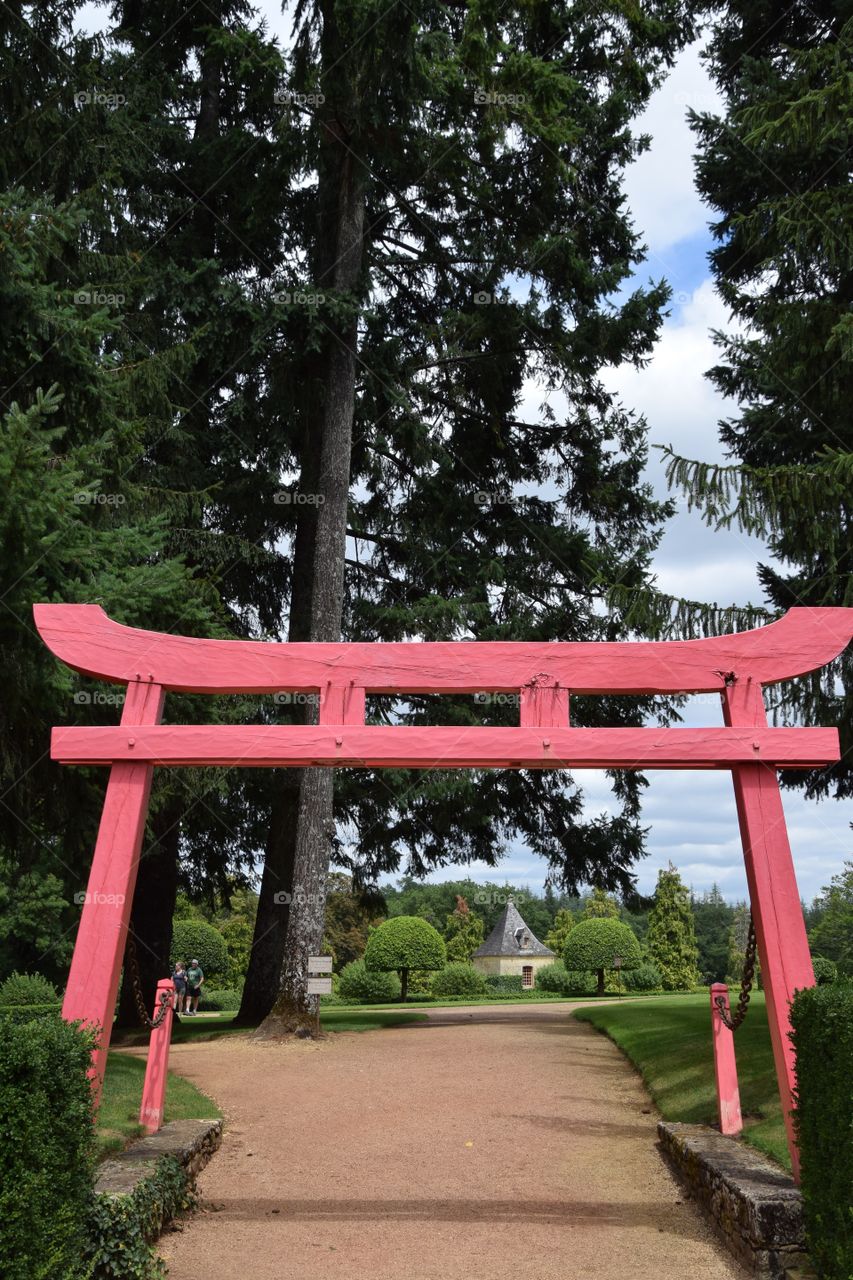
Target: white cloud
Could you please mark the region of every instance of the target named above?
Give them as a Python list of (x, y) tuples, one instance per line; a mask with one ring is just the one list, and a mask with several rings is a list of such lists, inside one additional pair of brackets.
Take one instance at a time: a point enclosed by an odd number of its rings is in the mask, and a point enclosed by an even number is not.
[(699, 59), (700, 42), (696, 42), (682, 53), (664, 84), (653, 95), (646, 110), (636, 124), (633, 132), (651, 134), (651, 147), (629, 168), (624, 185), (634, 221), (648, 245), (652, 257), (663, 254), (674, 245), (704, 230), (710, 217), (694, 187), (693, 155), (696, 145), (686, 118), (687, 109), (716, 111), (720, 98)]

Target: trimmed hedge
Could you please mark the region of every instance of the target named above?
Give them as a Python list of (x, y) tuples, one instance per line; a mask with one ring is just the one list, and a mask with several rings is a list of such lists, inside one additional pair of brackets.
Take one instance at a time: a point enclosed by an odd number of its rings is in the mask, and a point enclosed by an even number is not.
[(61, 1003), (58, 993), (49, 980), (39, 973), (23, 974), (15, 971), (0, 986), (0, 1010), (12, 1007), (57, 1005)]
[(483, 975), (471, 965), (463, 962), (453, 962), (435, 974), (432, 980), (432, 995), (437, 998), (461, 996), (482, 996), (487, 990)]
[(853, 1273), (853, 1092), (850, 1067), (853, 1062), (853, 982), (842, 980), (797, 992), (791, 1006), (792, 1039), (796, 1053), (797, 1086), (795, 1115), (801, 1164), (801, 1185), (808, 1250), (823, 1280), (849, 1280)]
[(0, 1204), (0, 1269), (5, 1280), (77, 1280), (86, 1251), (94, 1172), (94, 1131), (91, 1090), (87, 1076), (93, 1042), (92, 1035), (55, 1017), (37, 1017), (22, 1024), (0, 1017)]
[(488, 989), (498, 994), (520, 994), (524, 991), (521, 975), (490, 975), (485, 977), (485, 984)]
[(621, 975), (621, 980), (625, 990), (634, 992), (659, 991), (663, 989), (663, 981), (662, 976), (657, 968), (653, 963), (646, 961), (637, 968), (632, 970), (628, 970)]
[(812, 960), (815, 979), (818, 985), (834, 982), (838, 975), (837, 965), (831, 960), (821, 956), (814, 956)]
[(228, 967), (228, 955), (225, 939), (219, 931), (205, 921), (191, 920), (178, 920), (174, 922), (170, 958), (172, 966), (180, 959), (188, 968), (193, 958), (197, 958), (205, 977), (205, 985), (209, 985), (215, 977), (224, 978)]
[(596, 986), (594, 976), (588, 971), (569, 971), (562, 962), (558, 961), (540, 968), (535, 974), (535, 985), (537, 989), (564, 995), (585, 995), (594, 993)]
[(360, 1003), (390, 1003), (400, 999), (400, 981), (394, 972), (371, 971), (366, 968), (364, 960), (355, 960), (345, 966), (339, 976), (339, 997), (343, 1000)]
[(205, 982), (199, 1002), (199, 1011), (220, 1011), (227, 1012), (239, 1010), (241, 999), (241, 991), (234, 989), (209, 989)]

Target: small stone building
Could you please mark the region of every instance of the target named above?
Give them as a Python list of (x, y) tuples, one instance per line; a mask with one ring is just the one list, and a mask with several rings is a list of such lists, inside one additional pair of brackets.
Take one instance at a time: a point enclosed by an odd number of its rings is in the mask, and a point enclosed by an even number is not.
[(536, 970), (554, 961), (556, 954), (539, 941), (525, 923), (513, 901), (509, 899), (506, 908), (488, 937), (472, 956), (472, 965), (484, 975), (521, 975), (523, 987), (534, 987)]

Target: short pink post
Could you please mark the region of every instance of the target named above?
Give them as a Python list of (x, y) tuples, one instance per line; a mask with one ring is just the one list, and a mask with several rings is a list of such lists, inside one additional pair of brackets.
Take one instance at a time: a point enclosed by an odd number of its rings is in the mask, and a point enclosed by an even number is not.
[(723, 1000), (725, 1013), (730, 1016), (730, 1011), (727, 985), (715, 982), (710, 988), (714, 1057), (719, 1123), (722, 1134), (733, 1135), (739, 1134), (743, 1127), (740, 1103), (733, 1031), (725, 1024), (717, 1003), (718, 998)]
[[(151, 763), (115, 763), (111, 769), (87, 889), (81, 896), (83, 906), (62, 1009), (65, 1021), (80, 1021), (99, 1028), (99, 1043), (93, 1054), (91, 1076), (96, 1105), (100, 1097), (117, 996), (153, 772)], [(165, 695), (159, 684), (133, 682), (128, 685), (121, 726), (159, 723)], [(133, 729), (128, 728), (127, 744), (133, 742)]]
[(148, 1055), (139, 1118), (139, 1122), (150, 1134), (158, 1131), (163, 1124), (169, 1053), (171, 1040), (175, 986), (171, 979), (162, 979), (158, 983), (153, 1016), (155, 1021), (163, 1006), (163, 995), (167, 997), (166, 1012), (162, 1022), (151, 1031)]

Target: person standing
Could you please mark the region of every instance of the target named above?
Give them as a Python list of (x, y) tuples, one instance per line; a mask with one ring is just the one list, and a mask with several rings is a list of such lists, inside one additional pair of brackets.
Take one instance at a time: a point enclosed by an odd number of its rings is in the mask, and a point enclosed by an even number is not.
[(204, 982), (204, 975), (197, 959), (192, 959), (186, 974), (186, 1013), (192, 1016), (198, 1013), (198, 1005), (202, 987)]
[(187, 987), (186, 970), (183, 961), (177, 961), (172, 975), (172, 979), (175, 989), (174, 1002), (173, 1007), (175, 1012), (179, 1014), (184, 1011)]

